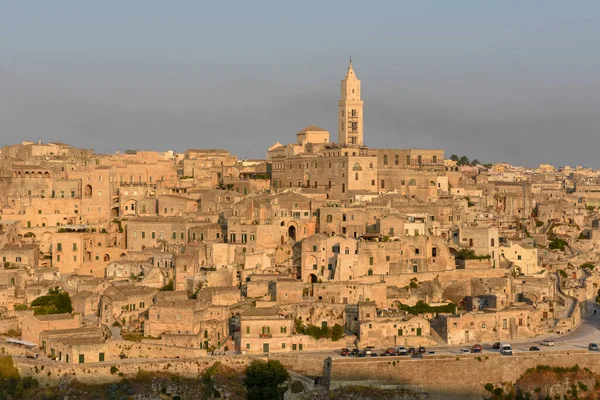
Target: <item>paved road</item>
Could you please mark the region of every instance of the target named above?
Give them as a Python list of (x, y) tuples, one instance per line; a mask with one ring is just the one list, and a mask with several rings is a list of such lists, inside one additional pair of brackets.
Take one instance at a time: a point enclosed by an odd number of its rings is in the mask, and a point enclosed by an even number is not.
[[(535, 346), (539, 347), (540, 351), (575, 350), (583, 350), (588, 348), (589, 343), (597, 343), (600, 347), (600, 308), (596, 315), (593, 314), (583, 320), (581, 324), (570, 333), (562, 335), (558, 334), (552, 334), (540, 336), (530, 339), (523, 339), (511, 341), (506, 340), (501, 342), (511, 344), (514, 353), (519, 352), (528, 352), (530, 347)], [(431, 347), (426, 350), (433, 351), (437, 354), (445, 355), (452, 354), (461, 354), (461, 349), (470, 348), (474, 343), (455, 346), (441, 346)], [(341, 357), (338, 350), (333, 351), (318, 351), (314, 352), (306, 351), (305, 354), (326, 356)], [(493, 343), (478, 343), (482, 345), (483, 353), (490, 352), (500, 352), (493, 348)], [(555, 346), (542, 346), (541, 342), (545, 339), (553, 339)], [(382, 353), (384, 349), (375, 348), (373, 352)]]

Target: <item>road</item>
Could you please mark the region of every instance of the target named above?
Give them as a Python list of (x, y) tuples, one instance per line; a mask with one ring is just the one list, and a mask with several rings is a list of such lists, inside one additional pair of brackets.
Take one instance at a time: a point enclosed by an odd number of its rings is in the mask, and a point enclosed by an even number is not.
[[(528, 352), (530, 347), (535, 346), (539, 347), (540, 351), (577, 350), (587, 349), (590, 343), (596, 343), (600, 346), (600, 309), (597, 314), (592, 314), (583, 320), (579, 326), (570, 333), (565, 335), (555, 334), (544, 335), (529, 339), (512, 340), (505, 340), (500, 342), (511, 344), (514, 353), (519, 352)], [(432, 351), (436, 354), (446, 355), (451, 354), (461, 354), (461, 349), (470, 348), (474, 343), (470, 343), (456, 346), (438, 346), (426, 348), (428, 351)], [(304, 352), (314, 356), (319, 355), (337, 357), (341, 357), (338, 350), (333, 351), (308, 351)], [(478, 343), (482, 345), (483, 353), (490, 352), (499, 352), (499, 350), (493, 349), (493, 343)], [(553, 339), (555, 346), (544, 346), (541, 344), (544, 339)], [(377, 353), (383, 352), (386, 349), (376, 348), (372, 350)]]

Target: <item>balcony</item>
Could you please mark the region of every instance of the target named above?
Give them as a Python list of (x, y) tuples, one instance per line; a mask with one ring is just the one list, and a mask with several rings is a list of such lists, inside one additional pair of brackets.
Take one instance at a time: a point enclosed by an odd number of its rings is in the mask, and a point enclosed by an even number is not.
[(272, 338), (272, 334), (270, 333), (260, 333), (259, 336), (259, 338)]

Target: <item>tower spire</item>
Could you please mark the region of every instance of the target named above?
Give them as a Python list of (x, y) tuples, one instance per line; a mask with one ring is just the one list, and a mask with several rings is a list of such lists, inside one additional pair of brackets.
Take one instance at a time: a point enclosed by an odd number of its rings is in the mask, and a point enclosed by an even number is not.
[(338, 143), (344, 146), (359, 146), (363, 145), (363, 104), (360, 93), (360, 80), (357, 78), (352, 65), (352, 58), (350, 54), (348, 70), (345, 77), (341, 82), (341, 87), (340, 100), (338, 103)]

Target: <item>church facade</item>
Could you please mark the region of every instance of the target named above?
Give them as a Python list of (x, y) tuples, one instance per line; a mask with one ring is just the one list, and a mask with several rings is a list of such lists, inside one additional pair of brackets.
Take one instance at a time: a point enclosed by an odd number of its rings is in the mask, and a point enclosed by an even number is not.
[(269, 148), (267, 156), (272, 165), (272, 192), (301, 188), (324, 191), (328, 198), (346, 200), (360, 195), (385, 193), (391, 191), (426, 201), (431, 201), (448, 192), (448, 178), (444, 170), (444, 150), (405, 149), (369, 149), (364, 143), (363, 107), (364, 103), (361, 96), (361, 84), (350, 62), (346, 75), (340, 82), (340, 99), (338, 103), (338, 143), (330, 143), (330, 132), (313, 124), (297, 133), (297, 142), (286, 145), (277, 143)]

